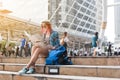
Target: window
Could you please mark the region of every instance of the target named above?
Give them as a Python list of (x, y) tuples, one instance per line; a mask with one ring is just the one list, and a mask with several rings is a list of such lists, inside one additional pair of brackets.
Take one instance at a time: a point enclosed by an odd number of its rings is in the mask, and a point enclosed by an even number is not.
[(76, 19), (75, 17), (74, 24), (78, 25), (80, 22), (81, 21), (77, 18)]
[(75, 0), (80, 4), (84, 3), (83, 2), (83, 0)]
[(82, 13), (86, 12), (86, 9), (84, 7), (81, 7), (80, 11), (84, 12)]
[(83, 5), (86, 7), (90, 6), (89, 5), (86, 1)]
[(66, 20), (66, 21), (71, 22), (72, 22), (72, 21), (74, 17), (69, 15), (67, 15)]
[(70, 29), (76, 30), (77, 26), (75, 25), (71, 25)]
[(95, 21), (94, 19), (93, 24), (96, 24), (96, 20)]
[(74, 16), (76, 15), (77, 11), (75, 9), (71, 9), (70, 13), (68, 13)]
[(83, 20), (80, 25), (83, 27), (85, 24), (85, 22)]
[(89, 18), (88, 21), (91, 22), (94, 20), (91, 18)]
[(67, 6), (66, 5), (65, 11), (66, 11), (67, 13), (70, 8)]
[(76, 3), (72, 6), (76, 9), (79, 10), (80, 6), (79, 7), (78, 3)]
[(90, 4), (89, 9), (93, 9), (95, 7), (91, 5)]
[[(72, 5), (74, 0), (66, 0), (68, 5), (71, 6)], [(57, 0), (55, 0), (55, 1), (56, 1)]]
[(86, 14), (90, 15), (91, 13), (91, 11), (87, 10)]
[(76, 30), (81, 32), (82, 28), (79, 28)]
[(85, 29), (84, 28), (82, 32), (86, 33), (88, 31)]
[(88, 28), (90, 27), (90, 24), (88, 23), (86, 23), (85, 27)]
[(97, 12), (97, 8), (94, 8), (94, 11)]
[(78, 18), (82, 18), (83, 16), (83, 14), (79, 13), (77, 15)]
[(96, 27), (93, 25), (91, 25), (90, 29), (95, 30), (96, 30)]
[(67, 22), (63, 23), (62, 22), (62, 27), (67, 28), (69, 27), (69, 23), (65, 23)]
[(88, 17), (89, 16), (84, 16), (83, 19), (87, 21)]
[(94, 5), (96, 5), (96, 1), (93, 0), (92, 3)]
[(94, 17), (96, 16), (95, 13), (92, 13), (91, 16)]
[(91, 2), (91, 0), (86, 0), (89, 2)]
[(87, 33), (93, 35), (94, 33), (94, 32), (89, 30)]

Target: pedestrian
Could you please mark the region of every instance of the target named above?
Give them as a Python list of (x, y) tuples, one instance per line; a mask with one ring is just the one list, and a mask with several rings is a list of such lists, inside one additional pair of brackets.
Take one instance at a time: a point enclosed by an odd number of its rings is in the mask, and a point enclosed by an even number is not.
[[(26, 56), (25, 55), (25, 48), (26, 42), (25, 35), (22, 35), (22, 37), (20, 41), (20, 57)], [(23, 53), (24, 50), (24, 55)]]
[(96, 50), (98, 46), (98, 32), (95, 32), (93, 37), (92, 38), (92, 47), (94, 51), (93, 52), (93, 56), (96, 56)]

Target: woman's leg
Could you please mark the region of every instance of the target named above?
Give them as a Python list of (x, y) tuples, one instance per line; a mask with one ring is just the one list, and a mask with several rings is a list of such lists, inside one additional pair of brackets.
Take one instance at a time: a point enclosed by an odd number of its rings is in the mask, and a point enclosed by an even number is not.
[(42, 49), (40, 48), (35, 48), (33, 51), (33, 53), (29, 62), (27, 66), (26, 67), (26, 68), (33, 67), (35, 66), (35, 62), (36, 62), (38, 58), (40, 53), (41, 53)]
[(31, 52), (31, 56), (32, 56), (37, 47), (36, 46), (32, 46)]

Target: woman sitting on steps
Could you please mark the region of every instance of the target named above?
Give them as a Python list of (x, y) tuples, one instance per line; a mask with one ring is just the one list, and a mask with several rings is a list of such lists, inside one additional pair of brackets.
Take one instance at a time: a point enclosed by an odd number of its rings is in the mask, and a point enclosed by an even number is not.
[(35, 72), (35, 64), (40, 54), (40, 56), (42, 56), (47, 57), (49, 52), (49, 50), (57, 48), (60, 44), (59, 40), (59, 36), (58, 32), (52, 30), (52, 27), (50, 22), (48, 21), (43, 21), (41, 25), (41, 32), (42, 36), (44, 36), (42, 40), (44, 41), (42, 41), (39, 39), (37, 40), (38, 37), (40, 37), (40, 35), (35, 36), (37, 37), (34, 36), (34, 39), (32, 36), (31, 40), (32, 38), (31, 42), (32, 40), (33, 44), (31, 52), (31, 56), (30, 60), (27, 65), (27, 66), (23, 68), (23, 69), (18, 72), (21, 74), (26, 74), (24, 73), (30, 74)]

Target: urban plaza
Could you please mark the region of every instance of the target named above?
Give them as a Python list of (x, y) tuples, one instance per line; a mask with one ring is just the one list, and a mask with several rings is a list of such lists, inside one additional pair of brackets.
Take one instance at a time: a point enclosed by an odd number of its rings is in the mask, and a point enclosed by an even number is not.
[(120, 16), (120, 0), (0, 0), (0, 80), (120, 80)]

